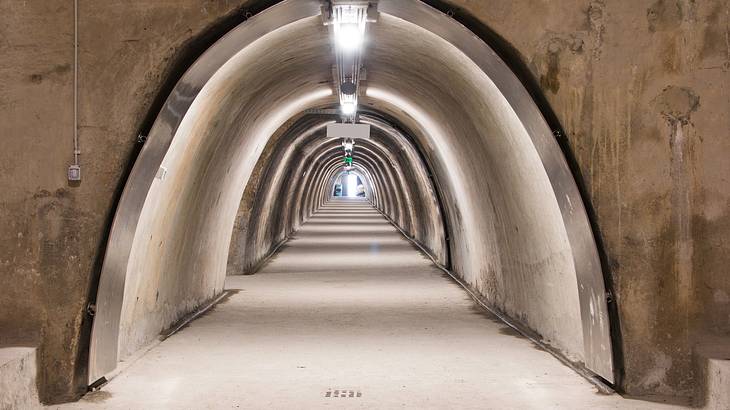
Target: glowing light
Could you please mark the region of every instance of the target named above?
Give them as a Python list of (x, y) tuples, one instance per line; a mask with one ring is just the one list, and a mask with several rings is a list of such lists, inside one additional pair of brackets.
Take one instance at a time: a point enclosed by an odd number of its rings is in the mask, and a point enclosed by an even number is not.
[(347, 174), (347, 180), (346, 184), (347, 188), (347, 197), (356, 197), (357, 195), (357, 175), (353, 174), (349, 174), (348, 176)]
[(345, 102), (341, 104), (341, 110), (343, 114), (347, 115), (351, 115), (355, 113), (356, 111), (356, 104), (352, 102)]
[(359, 48), (363, 42), (363, 30), (361, 30), (360, 24), (354, 23), (345, 23), (339, 24), (339, 28), (336, 31), (336, 39), (339, 46), (344, 50), (349, 51), (353, 51)]

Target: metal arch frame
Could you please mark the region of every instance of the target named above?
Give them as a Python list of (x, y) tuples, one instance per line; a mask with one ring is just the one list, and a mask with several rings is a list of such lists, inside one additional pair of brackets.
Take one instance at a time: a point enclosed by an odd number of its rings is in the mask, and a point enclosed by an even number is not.
[[(572, 251), (576, 270), (584, 343), (585, 366), (610, 382), (614, 382), (614, 369), (605, 286), (595, 239), (580, 193), (566, 160), (545, 119), (524, 85), (488, 45), (468, 29), (446, 15), (419, 0), (379, 0), (378, 5), (379, 12), (391, 15), (426, 29), (445, 40), (473, 61), (494, 83), (511, 106), (527, 131), (543, 163), (559, 206)], [(119, 328), (128, 261), (137, 225), (149, 188), (180, 123), (201, 89), (215, 72), (233, 55), (257, 39), (279, 28), (303, 19), (320, 15), (320, 0), (286, 0), (265, 10), (237, 26), (214, 44), (191, 66), (172, 91), (157, 118), (128, 178), (114, 217), (105, 254), (97, 295), (96, 313), (91, 334), (88, 375), (91, 384), (117, 367)]]
[(282, 27), (306, 18), (318, 16), (321, 12), (319, 0), (288, 0), (273, 6), (243, 22), (220, 39), (193, 63), (173, 89), (157, 117), (127, 180), (111, 228), (103, 263), (97, 291), (96, 308), (91, 334), (88, 369), (88, 380), (91, 385), (117, 368), (120, 317), (122, 308), (128, 262), (139, 218), (152, 182), (179, 126), (196, 97), (214, 73), (238, 52), (261, 37)]
[(455, 47), (477, 65), (496, 86), (514, 111), (529, 135), (547, 174), (560, 209), (571, 248), (576, 274), (582, 325), (585, 367), (612, 383), (615, 379), (612, 342), (610, 331), (606, 289), (596, 242), (582, 197), (566, 159), (547, 122), (530, 94), (514, 73), (490, 46), (468, 29), (445, 14), (417, 0), (379, 0), (378, 12), (391, 15), (421, 27), (440, 37)]

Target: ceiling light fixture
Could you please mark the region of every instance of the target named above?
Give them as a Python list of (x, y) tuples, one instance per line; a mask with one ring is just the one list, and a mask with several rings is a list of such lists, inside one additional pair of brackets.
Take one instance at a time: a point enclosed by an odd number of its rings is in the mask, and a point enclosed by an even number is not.
[(357, 107), (355, 103), (353, 102), (343, 102), (341, 105), (341, 109), (342, 113), (349, 116), (355, 114), (356, 110), (357, 112)]
[(363, 42), (364, 34), (364, 24), (353, 23), (335, 24), (335, 33), (338, 46), (344, 50), (350, 52), (359, 49)]
[(333, 14), (334, 32), (337, 46), (348, 52), (352, 52), (358, 50), (363, 43), (365, 28), (367, 20), (368, 3), (358, 4), (345, 4), (335, 3), (333, 6)]
[(359, 82), (363, 69), (361, 61), (367, 23), (377, 21), (377, 0), (330, 0), (328, 5), (323, 7), (325, 25), (330, 25), (336, 60), (336, 67), (334, 71), (336, 90), (339, 95), (341, 113), (346, 117), (345, 121), (355, 123), (357, 118)]

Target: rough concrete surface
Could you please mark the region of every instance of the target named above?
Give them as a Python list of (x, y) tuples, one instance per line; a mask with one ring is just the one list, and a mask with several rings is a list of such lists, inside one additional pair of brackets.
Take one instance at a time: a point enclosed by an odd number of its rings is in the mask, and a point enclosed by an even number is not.
[(635, 394), (690, 394), (693, 383), (690, 351), (706, 331), (730, 338), (730, 279), (726, 267), (730, 264), (727, 238), (730, 231), (730, 150), (728, 105), (730, 101), (730, 49), (727, 42), (730, 1), (672, 0), (612, 1), (593, 0), (557, 1), (450, 1), (457, 17), (471, 14), (505, 40), (519, 55), (519, 61), (529, 69), (566, 132), (566, 143), (574, 155), (594, 209), (610, 267), (620, 315), (625, 363), (624, 389)]
[(37, 368), (37, 349), (28, 347), (6, 347), (0, 349), (0, 410), (26, 410), (39, 409), (42, 407), (39, 400), (36, 384)]
[(712, 358), (708, 359), (705, 377), (707, 386), (706, 391), (705, 406), (709, 409), (718, 410), (730, 408), (730, 357), (723, 358)]
[(702, 338), (702, 342), (695, 350), (694, 358), (699, 381), (696, 387), (698, 391), (695, 402), (696, 406), (714, 410), (726, 409), (730, 408), (730, 345), (721, 337), (714, 335), (706, 335)]
[[(454, 0), (428, 2), (451, 8), (455, 17), (477, 31), (481, 24), (492, 31), (479, 34), (493, 36), (526, 80), (534, 79), (534, 90), (543, 96), (567, 134), (559, 139), (575, 158), (577, 174), (583, 179), (604, 248), (618, 306), (625, 368), (621, 387), (632, 394), (690, 395), (696, 386), (690, 350), (708, 332), (723, 338), (730, 338), (730, 249), (726, 239), (730, 233), (730, 145), (729, 93), (728, 0), (653, 0), (621, 1), (583, 0)], [(72, 399), (85, 389), (85, 357), (89, 319), (85, 310), (95, 279), (118, 188), (122, 185), (138, 133), (145, 128), (156, 94), (189, 65), (210, 34), (225, 21), (246, 19), (245, 10), (254, 1), (194, 0), (79, 1), (81, 185), (69, 186), (64, 175), (72, 158), (73, 2), (31, 0), (0, 2), (0, 167), (0, 280), (0, 345), (23, 343), (39, 345), (40, 393), (46, 403)]]
[(363, 200), (337, 200), (325, 205), (257, 275), (227, 277), (226, 287), (232, 296), (178, 333), (157, 346), (101, 390), (87, 395), (80, 402), (54, 407), (60, 409), (192, 408), (197, 409), (248, 408), (287, 408), (544, 409), (552, 408), (569, 409), (669, 409), (673, 406), (627, 400), (618, 395), (597, 394), (595, 387), (485, 311), (479, 309), (464, 291), (399, 234), (376, 210)]
[(73, 159), (73, 1), (0, 1), (0, 116), (1, 160), (0, 185), (3, 189), (0, 206), (0, 267), (2, 282), (0, 289), (0, 345), (22, 343), (39, 345), (39, 374), (41, 399), (47, 402), (71, 400), (86, 389), (84, 350), (88, 342), (86, 304), (108, 228), (108, 219), (113, 209), (115, 195), (136, 144), (137, 135), (155, 96), (195, 38), (215, 23), (244, 6), (246, 2), (206, 1), (79, 1), (79, 111), (79, 131), (83, 182), (78, 186), (70, 186), (66, 179), (66, 169)]

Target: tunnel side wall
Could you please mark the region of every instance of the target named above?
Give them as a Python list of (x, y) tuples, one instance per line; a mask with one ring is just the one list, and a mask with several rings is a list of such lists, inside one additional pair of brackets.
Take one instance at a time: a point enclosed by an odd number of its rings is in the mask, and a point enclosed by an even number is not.
[[(541, 157), (550, 148), (537, 149), (545, 124), (532, 122), (534, 117), (519, 117), (514, 107), (519, 105), (519, 97), (508, 98), (498, 86), (508, 87), (497, 72), (494, 81), (465, 54), (434, 33), (394, 17), (381, 15), (380, 21), (369, 30), (375, 40), (368, 50), (368, 85), (362, 102), (400, 120), (413, 134), (441, 190), (441, 200), (447, 216), (451, 237), (451, 270), (480, 293), (490, 306), (530, 329), (547, 345), (551, 346), (573, 362), (587, 362), (584, 345), (581, 305), (579, 300), (576, 256), (557, 197), (562, 201), (569, 191), (554, 186), (549, 175), (565, 165)], [(572, 176), (560, 182), (570, 187)], [(599, 297), (603, 297), (602, 282)]]
[[(643, 0), (631, 2), (572, 0), (544, 3), (525, 0), (486, 3), (451, 0), (456, 18), (474, 17), (509, 42), (518, 63), (525, 66), (566, 131), (565, 145), (573, 152), (600, 230), (619, 307), (625, 359), (624, 389), (633, 394), (680, 394), (690, 389), (689, 350), (700, 333), (730, 334), (730, 277), (725, 272), (730, 263), (730, 189), (728, 185), (730, 145), (727, 135), (728, 56), (726, 46), (728, 2), (724, 0), (700, 2)], [(72, 399), (85, 391), (84, 349), (89, 320), (86, 310), (117, 195), (136, 145), (136, 137), (167, 77), (175, 76), (207, 29), (234, 14), (242, 17), (249, 2), (214, 2), (203, 7), (195, 0), (167, 2), (114, 0), (83, 3), (80, 11), (80, 127), (82, 184), (71, 187), (66, 180), (66, 167), (72, 161), (73, 5), (37, 1), (0, 3), (1, 61), (0, 135), (2, 139), (0, 184), (4, 189), (0, 204), (0, 268), (3, 284), (0, 288), (0, 344), (32, 343), (40, 345), (40, 394), (46, 403)], [(116, 30), (108, 30), (109, 21), (125, 21)]]
[(261, 176), (249, 182), (245, 192), (256, 191), (256, 196), (244, 195), (238, 209), (237, 224), (232, 235), (227, 275), (253, 274), (267, 258), (297, 230), (316, 209), (310, 206), (305, 206), (300, 210), (295, 209), (294, 204), (301, 204), (303, 176), (312, 171), (312, 152), (303, 152), (303, 145), (311, 143), (314, 136), (320, 136), (327, 121), (318, 121), (308, 118), (295, 125), (290, 122), (279, 130), (278, 134), (284, 134), (279, 138), (273, 137), (268, 143), (265, 152), (271, 152), (266, 158), (262, 157), (254, 170), (254, 175)]
[[(267, 145), (250, 178), (239, 206), (229, 252), (228, 275), (254, 273), (272, 252), (287, 239), (330, 198), (335, 177), (341, 173), (343, 152), (339, 140), (323, 142), (327, 124), (339, 119), (308, 116), (297, 121), (291, 120), (277, 132)], [(401, 134), (378, 121), (373, 123), (370, 140), (356, 142), (354, 153), (356, 172), (360, 173), (371, 196), (367, 199), (443, 264), (447, 264), (446, 236), (440, 209), (426, 166), (419, 156), (416, 148)], [(372, 186), (379, 186), (379, 195), (372, 195)]]
[[(323, 84), (328, 74), (328, 63), (317, 58), (328, 49), (324, 28), (309, 17), (268, 33), (239, 51), (209, 78), (186, 112), (162, 161), (161, 167), (166, 170), (165, 176), (155, 178), (147, 194), (138, 222), (127, 267), (118, 341), (118, 358), (125, 359), (155, 339), (171, 325), (212, 299), (223, 290), (231, 233), (244, 189), (268, 140), (289, 119), (304, 109), (331, 100), (332, 90)], [(156, 122), (150, 134), (150, 143), (167, 129), (168, 123)], [(279, 78), (287, 78), (302, 85), (294, 89), (280, 82)], [(286, 46), (293, 35), (304, 43), (295, 48)], [(269, 53), (274, 48), (280, 53)]]
[[(73, 400), (86, 391), (85, 364), (91, 318), (86, 308), (89, 296), (93, 292), (118, 193), (138, 146), (136, 138), (156, 99), (156, 94), (166, 87), (166, 77), (179, 75), (178, 64), (186, 64), (199, 46), (200, 36), (235, 15), (252, 2), (211, 3), (203, 10), (198, 0), (185, 0), (174, 3), (114, 0), (105, 2), (80, 2), (79, 17), (80, 69), (79, 76), (80, 92), (79, 138), (81, 146), (82, 183), (78, 186), (69, 185), (65, 170), (73, 161), (73, 47), (74, 17), (73, 2), (57, 3), (38, 1), (0, 3), (0, 74), (0, 83), (3, 90), (0, 105), (0, 138), (4, 147), (0, 151), (3, 170), (0, 180), (4, 192), (0, 198), (0, 272), (0, 345), (28, 344), (39, 346), (38, 384), (41, 400), (47, 403)], [(109, 29), (110, 21), (125, 23)]]
[[(450, 1), (464, 18), (468, 14), (481, 21), (509, 43), (555, 113), (567, 136), (563, 142), (571, 151), (594, 210), (618, 304), (625, 366), (622, 387), (631, 394), (689, 395), (692, 389), (691, 352), (694, 344), (708, 333), (730, 337), (730, 278), (721, 267), (729, 264), (727, 236), (730, 231), (730, 186), (725, 176), (730, 175), (730, 141), (725, 137), (729, 125), (727, 113), (722, 112), (730, 94), (727, 71), (730, 60), (722, 38), (727, 36), (728, 1), (651, 0), (634, 2), (567, 1), (543, 3), (519, 2), (481, 4)], [(534, 24), (524, 25), (526, 16), (535, 16)]]

